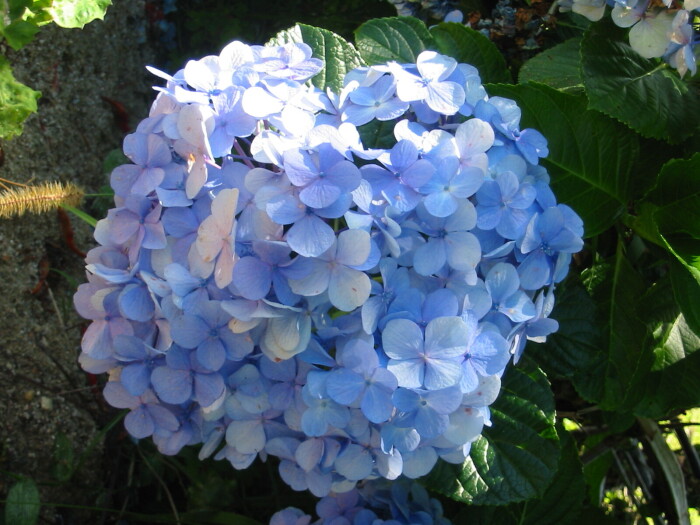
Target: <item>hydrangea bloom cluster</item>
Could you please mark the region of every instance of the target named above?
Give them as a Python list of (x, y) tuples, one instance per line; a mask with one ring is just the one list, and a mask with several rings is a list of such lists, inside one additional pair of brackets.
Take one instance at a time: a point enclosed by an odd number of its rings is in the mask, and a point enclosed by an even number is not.
[(697, 67), (694, 49), (700, 40), (693, 27), (693, 20), (700, 8), (700, 0), (687, 0), (675, 2), (668, 0), (655, 1), (649, 0), (559, 0), (559, 6), (562, 11), (572, 11), (582, 15), (592, 21), (598, 21), (603, 17), (607, 6), (612, 7), (611, 18), (616, 25), (623, 28), (629, 28), (629, 45), (644, 58), (662, 58), (683, 77), (689, 71), (693, 77), (697, 71)]
[[(92, 321), (83, 338), (80, 362), (89, 373), (110, 372), (103, 396), (115, 407), (130, 409), (124, 424), (134, 438), (152, 437), (161, 452), (174, 455), (185, 445), (202, 443), (200, 456), (226, 459), (237, 469), (247, 468), (256, 458), (278, 457), (281, 477), (295, 490), (308, 490), (320, 497), (352, 491), (361, 480), (416, 478), (429, 472), (438, 459), (461, 464), (484, 425), (490, 425), (489, 405), (496, 399), (506, 364), (519, 358), (527, 339), (539, 341), (558, 328), (551, 318), (554, 285), (566, 275), (571, 256), (582, 248), (583, 223), (570, 208), (555, 201), (546, 171), (537, 161), (547, 154), (547, 142), (537, 130), (519, 128), (520, 111), (512, 100), (487, 96), (475, 68), (428, 50), (414, 63), (363, 67), (347, 74), (342, 92), (321, 91), (306, 82), (324, 67), (306, 44), (261, 47), (232, 42), (217, 55), (190, 62), (173, 76), (152, 70), (166, 80), (148, 116), (124, 142), (124, 152), (133, 163), (117, 167), (111, 175), (116, 207), (96, 225), (95, 236), (100, 245), (87, 255), (88, 283), (81, 285), (74, 299), (79, 314)], [(378, 123), (393, 132), (394, 144), (385, 149), (365, 148), (359, 132)]]
[[(415, 524), (426, 525), (449, 525), (450, 521), (443, 517), (442, 507), (439, 501), (429, 497), (427, 490), (418, 483), (402, 480), (391, 483), (385, 480), (375, 480), (365, 483), (361, 488), (340, 494), (333, 493), (321, 499), (316, 506), (316, 512), (319, 518), (313, 525), (411, 525)], [(309, 525), (313, 517), (296, 508), (291, 507), (275, 513), (269, 525)]]

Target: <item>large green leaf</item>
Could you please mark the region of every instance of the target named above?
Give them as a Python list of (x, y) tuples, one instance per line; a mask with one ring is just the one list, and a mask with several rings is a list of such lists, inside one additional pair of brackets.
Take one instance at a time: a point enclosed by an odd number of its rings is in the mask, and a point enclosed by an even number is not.
[(577, 36), (542, 52), (525, 62), (519, 72), (519, 82), (524, 83), (529, 81), (542, 83), (554, 88), (562, 90), (583, 90), (583, 84), (581, 76), (581, 61), (580, 52), (581, 38)]
[(359, 27), (355, 32), (356, 46), (364, 60), (370, 65), (381, 64), (391, 61), (397, 61), (401, 63), (414, 63), (421, 52), (427, 49), (437, 50), (437, 45), (424, 23), (413, 17), (393, 17), (370, 20)]
[(585, 97), (562, 93), (545, 85), (529, 83), (525, 85), (489, 85), (486, 90), (492, 95), (497, 95), (514, 99), (522, 109), (522, 128), (533, 127), (542, 132), (549, 142), (549, 156), (541, 162), (549, 169), (552, 178), (551, 186), (560, 201), (571, 206), (584, 220), (585, 236), (593, 236), (610, 227), (626, 205), (631, 193), (631, 171), (638, 153), (638, 141), (634, 133), (606, 116), (588, 109)]
[(674, 297), (683, 314), (688, 325), (693, 329), (695, 333), (700, 334), (700, 282), (697, 276), (687, 271), (681, 264), (671, 262), (670, 271), (670, 277), (672, 285)]
[[(646, 394), (635, 409), (636, 414), (654, 419), (664, 419), (671, 415), (700, 405), (700, 353), (696, 348), (691, 354), (667, 367), (663, 370), (657, 370), (650, 373), (647, 380), (648, 390)], [(672, 338), (681, 339), (683, 330), (687, 329), (687, 325), (674, 327), (675, 334), (670, 334), (668, 352), (681, 351), (680, 344), (671, 341)]]
[(4, 518), (7, 525), (34, 525), (38, 520), (40, 508), (40, 497), (36, 484), (32, 479), (26, 478), (14, 484), (9, 490), (5, 504)]
[(585, 495), (585, 484), (576, 443), (569, 433), (558, 428), (562, 443), (561, 454), (556, 474), (542, 497), (522, 503), (511, 504), (506, 506), (465, 506), (452, 521), (455, 523), (468, 523), (472, 525), (564, 525), (570, 523), (581, 509)]
[(646, 289), (645, 282), (629, 262), (623, 252), (622, 242), (619, 242), (616, 256), (602, 278), (597, 277), (591, 284), (593, 298), (597, 302), (600, 314), (598, 318), (604, 333), (603, 346), (605, 357), (605, 365), (601, 371), (605, 380), (604, 395), (600, 405), (604, 410), (628, 410), (637, 404), (644, 394), (644, 383), (654, 359), (652, 349), (647, 344), (647, 328), (637, 313), (637, 306)]
[(664, 165), (658, 177), (656, 187), (646, 195), (645, 200), (654, 204), (658, 207), (655, 213), (655, 218), (661, 235), (681, 232), (686, 233), (696, 238), (700, 238), (700, 153), (696, 153), (691, 159), (673, 159)]
[(324, 68), (317, 75), (312, 78), (312, 83), (320, 89), (329, 88), (335, 92), (342, 90), (345, 73), (363, 65), (363, 61), (355, 47), (340, 36), (330, 31), (323, 29), (303, 24), (297, 25), (278, 34), (269, 42), (274, 45), (281, 45), (289, 42), (304, 43), (310, 46), (313, 52), (313, 56), (324, 60)]
[[(639, 214), (633, 224), (641, 228), (640, 234), (663, 246), (679, 260), (696, 282), (700, 284), (700, 210), (696, 207), (700, 206), (700, 152), (689, 159), (673, 159), (664, 165), (658, 177), (656, 185), (639, 205)], [(689, 314), (690, 323), (696, 326), (696, 315)]]
[(583, 78), (591, 108), (601, 111), (621, 121), (645, 136), (677, 142), (697, 132), (700, 119), (700, 98), (695, 87), (685, 82), (667, 65), (656, 60), (644, 58), (630, 47), (625, 33), (609, 22), (592, 25), (585, 35), (581, 46), (583, 73)]
[(501, 505), (543, 496), (557, 469), (559, 455), (558, 438), (554, 425), (554, 404), (553, 395), (545, 375), (538, 368), (526, 369), (512, 367), (505, 373), (502, 392), (491, 408), (493, 426), (484, 429), (483, 435), (472, 444), (470, 456), (461, 466), (440, 462), (425, 479), (426, 484), (431, 488), (461, 502), (491, 505)]
[(547, 372), (548, 376), (558, 376), (570, 379), (581, 396), (590, 401), (598, 401), (603, 397), (604, 378), (600, 372), (604, 364), (604, 355), (602, 351), (602, 334), (600, 326), (596, 321), (597, 311), (596, 304), (585, 289), (579, 284), (570, 284), (557, 293), (555, 306), (550, 318), (558, 320), (559, 330), (547, 337), (545, 344), (528, 344), (527, 353)]
[(17, 135), (21, 134), (24, 120), (32, 113), (37, 111), (37, 103), (40, 93), (16, 81), (12, 73), (11, 67), (8, 62), (4, 57), (0, 56), (0, 138), (11, 138)]
[(509, 83), (512, 79), (503, 56), (494, 43), (481, 33), (462, 24), (444, 22), (430, 28), (430, 32), (436, 41), (440, 53), (451, 56), (461, 63), (466, 63), (478, 68), (482, 83)]
[(105, 14), (108, 7), (112, 3), (111, 0), (53, 0), (51, 7), (46, 10), (52, 15), (56, 24), (62, 27), (69, 28), (82, 28), (88, 23), (96, 19), (104, 19)]
[[(644, 322), (651, 328), (647, 345), (653, 349), (653, 361), (647, 382), (647, 392), (635, 410), (635, 414), (655, 418), (663, 418), (676, 411), (700, 405), (700, 357), (695, 356), (700, 353), (700, 336), (688, 324), (674, 295), (675, 288), (682, 283), (697, 289), (698, 285), (689, 273), (678, 264), (674, 263), (671, 276), (664, 278), (654, 285), (640, 300), (641, 310)], [(689, 281), (674, 282), (677, 278), (687, 278)], [(693, 304), (694, 309), (699, 307)]]

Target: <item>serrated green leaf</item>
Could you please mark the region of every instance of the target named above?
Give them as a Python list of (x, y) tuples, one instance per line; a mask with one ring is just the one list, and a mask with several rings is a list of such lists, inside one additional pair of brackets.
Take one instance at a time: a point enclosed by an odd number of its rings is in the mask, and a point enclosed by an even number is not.
[(490, 94), (515, 99), (522, 111), (521, 128), (531, 127), (537, 129), (547, 138), (549, 145), (549, 156), (541, 162), (550, 172), (552, 189), (560, 202), (570, 205), (583, 219), (586, 237), (594, 236), (609, 228), (624, 209), (631, 194), (631, 175), (634, 162), (638, 154), (638, 139), (629, 129), (599, 113), (587, 109), (586, 97), (563, 93), (541, 84), (528, 83), (524, 85), (488, 85), (487, 90)]
[(467, 506), (453, 519), (453, 523), (468, 523), (472, 525), (565, 525), (571, 522), (581, 509), (585, 493), (585, 484), (580, 460), (575, 442), (567, 431), (558, 428), (562, 443), (561, 454), (556, 474), (542, 498), (533, 499), (523, 503), (512, 504), (505, 506)]
[(466, 63), (478, 68), (482, 83), (510, 83), (512, 79), (503, 56), (494, 43), (481, 33), (462, 24), (444, 22), (430, 28), (430, 32), (437, 44), (438, 51), (443, 54), (451, 56), (461, 63)]
[(647, 383), (648, 387), (646, 394), (635, 409), (635, 414), (655, 419), (664, 419), (675, 413), (695, 407), (700, 406), (700, 353), (696, 349), (693, 353), (663, 369), (654, 371), (649, 374)]
[(649, 335), (653, 337), (653, 333), (662, 323), (674, 323), (680, 313), (680, 310), (674, 298), (672, 289), (670, 276), (666, 275), (650, 286), (638, 302), (637, 311), (641, 321), (645, 323), (649, 328)]
[(370, 20), (359, 27), (355, 32), (356, 47), (364, 60), (370, 65), (381, 64), (391, 61), (396, 61), (402, 63), (415, 63), (417, 56), (426, 49), (437, 50), (437, 44), (423, 22), (413, 17), (393, 17)]
[(585, 484), (582, 471), (582, 466), (575, 441), (569, 433), (560, 429), (559, 433), (561, 440), (561, 455), (555, 477), (542, 498), (530, 501), (525, 504), (520, 504), (517, 525), (564, 525), (571, 522), (581, 509), (585, 495)]
[(683, 314), (686, 321), (696, 334), (700, 334), (700, 281), (699, 277), (686, 270), (682, 265), (672, 262), (670, 268), (670, 276), (674, 297)]
[(628, 410), (637, 404), (644, 394), (645, 382), (654, 359), (651, 347), (646, 342), (647, 328), (637, 313), (637, 305), (646, 290), (645, 282), (628, 261), (623, 252), (622, 243), (619, 242), (614, 262), (608, 275), (597, 283), (593, 290), (593, 297), (596, 301), (601, 315), (598, 319), (603, 329), (603, 349), (605, 357), (605, 365), (601, 371), (605, 379), (604, 396), (600, 403), (601, 407), (606, 410)]
[(544, 51), (525, 62), (520, 70), (518, 79), (521, 84), (529, 81), (542, 83), (559, 90), (583, 90), (583, 83), (580, 70), (581, 66), (580, 47), (582, 38), (573, 38)]
[(4, 515), (6, 524), (19, 525), (33, 525), (37, 523), (40, 509), (40, 497), (36, 484), (32, 479), (26, 478), (14, 484), (9, 490), (5, 504), (5, 510)]
[[(700, 284), (700, 211), (695, 207), (700, 206), (700, 152), (689, 159), (673, 159), (664, 165), (659, 174), (656, 185), (639, 205), (639, 213), (634, 224), (642, 224), (646, 233), (651, 233), (651, 239), (665, 247), (686, 269), (694, 280)], [(694, 323), (695, 316), (690, 316), (691, 322)]]
[(107, 8), (112, 4), (111, 0), (54, 0), (51, 6), (47, 10), (57, 25), (66, 28), (82, 28), (88, 23), (96, 19), (104, 19)]
[(281, 45), (289, 42), (304, 43), (310, 46), (313, 52), (313, 56), (324, 61), (324, 68), (312, 78), (313, 85), (320, 89), (328, 88), (337, 93), (342, 89), (346, 73), (364, 64), (360, 55), (353, 45), (349, 43), (339, 35), (327, 30), (303, 24), (297, 24), (296, 26), (281, 32), (271, 39), (270, 43), (274, 45)]
[[(676, 289), (680, 285), (686, 286), (695, 292), (697, 298), (698, 284), (679, 263), (672, 263), (670, 275), (656, 283), (640, 300), (640, 311), (643, 315), (643, 320), (651, 329), (646, 346), (653, 348), (653, 361), (647, 381), (646, 393), (634, 410), (637, 415), (658, 418), (666, 417), (676, 411), (697, 406), (700, 402), (699, 382), (695, 379), (700, 372), (700, 358), (694, 356), (700, 349), (700, 337), (687, 322), (675, 295)], [(693, 304), (690, 309), (698, 309), (697, 304)]]
[(578, 284), (567, 285), (557, 294), (555, 306), (550, 318), (558, 320), (559, 329), (548, 337), (544, 344), (529, 344), (526, 353), (538, 363), (548, 374), (566, 378), (572, 381), (576, 389), (582, 397), (590, 401), (598, 401), (603, 397), (604, 379), (600, 372), (604, 364), (604, 355), (601, 351), (602, 345), (602, 334), (600, 325), (596, 322), (597, 310), (596, 304), (584, 288)]
[(36, 25), (24, 20), (16, 20), (1, 29), (2, 34), (5, 38), (7, 42), (13, 49), (18, 50), (33, 40), (39, 29)]
[(37, 100), (41, 94), (22, 84), (16, 81), (12, 74), (11, 68), (8, 62), (5, 58), (0, 56), (0, 138), (8, 139), (18, 135), (22, 132), (23, 123), (29, 115), (37, 110)]
[(663, 166), (657, 180), (656, 186), (646, 195), (645, 200), (656, 205), (655, 219), (662, 234), (683, 232), (700, 239), (700, 152), (687, 160), (683, 159), (672, 159)]
[(556, 471), (559, 457), (559, 441), (554, 425), (554, 404), (553, 395), (546, 377), (540, 370), (533, 367), (529, 370), (511, 367), (504, 376), (502, 393), (491, 407), (493, 426), (485, 428), (483, 434), (472, 444), (470, 456), (463, 465), (453, 465), (440, 462), (424, 480), (429, 487), (458, 501), (472, 504), (501, 505), (530, 499), (544, 494)]
[(560, 12), (557, 15), (557, 22), (554, 29), (560, 41), (571, 39), (571, 38), (582, 37), (584, 33), (592, 23), (588, 18), (572, 11), (566, 12)]
[(627, 43), (626, 33), (609, 22), (593, 24), (586, 33), (581, 46), (583, 79), (589, 101), (589, 107), (607, 114), (621, 121), (644, 136), (676, 142), (695, 133), (700, 121), (700, 97), (695, 87), (683, 81), (667, 64), (642, 57)]

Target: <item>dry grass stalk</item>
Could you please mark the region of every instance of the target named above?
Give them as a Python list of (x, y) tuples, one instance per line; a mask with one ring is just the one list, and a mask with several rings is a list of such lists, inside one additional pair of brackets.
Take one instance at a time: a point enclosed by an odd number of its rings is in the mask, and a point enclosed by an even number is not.
[(0, 194), (0, 218), (8, 218), (14, 216), (20, 216), (26, 213), (45, 213), (65, 205), (75, 207), (80, 203), (84, 195), (83, 190), (71, 183), (65, 184), (58, 182), (47, 182), (36, 185), (26, 185), (0, 179), (4, 182), (15, 185), (15, 188), (10, 188), (5, 183), (1, 185), (5, 188)]

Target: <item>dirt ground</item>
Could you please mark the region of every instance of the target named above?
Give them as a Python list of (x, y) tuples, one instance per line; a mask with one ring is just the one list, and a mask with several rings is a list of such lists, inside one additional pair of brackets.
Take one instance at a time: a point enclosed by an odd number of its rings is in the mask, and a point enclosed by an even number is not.
[[(77, 364), (83, 322), (72, 310), (72, 296), (78, 284), (84, 280), (83, 259), (71, 250), (55, 212), (42, 216), (28, 216), (0, 221), (0, 428), (0, 500), (5, 498), (9, 485), (20, 476), (30, 476), (40, 484), (42, 502), (79, 505), (96, 505), (96, 487), (103, 487), (102, 450), (98, 430), (112, 417), (96, 392), (89, 389), (88, 377)], [(83, 30), (67, 30), (52, 26), (43, 27), (36, 40), (17, 53), (4, 48), (18, 80), (42, 92), (38, 113), (28, 118), (23, 135), (10, 141), (0, 141), (3, 155), (0, 177), (16, 181), (69, 181), (79, 184), (89, 193), (96, 193), (108, 180), (101, 167), (108, 152), (121, 146), (124, 114), (115, 113), (116, 103), (123, 106), (132, 127), (145, 116), (154, 94), (150, 87), (153, 79), (143, 67), (153, 61), (143, 0), (116, 0), (103, 21), (92, 22)], [(56, 483), (53, 469), (55, 441), (62, 434), (74, 448), (74, 464), (93, 439), (98, 445), (91, 449), (70, 483)], [(45, 523), (82, 523), (75, 513), (47, 505), (42, 514)], [(76, 246), (86, 252), (93, 244), (90, 227), (71, 216)], [(42, 269), (48, 272), (44, 286), (38, 286)]]

